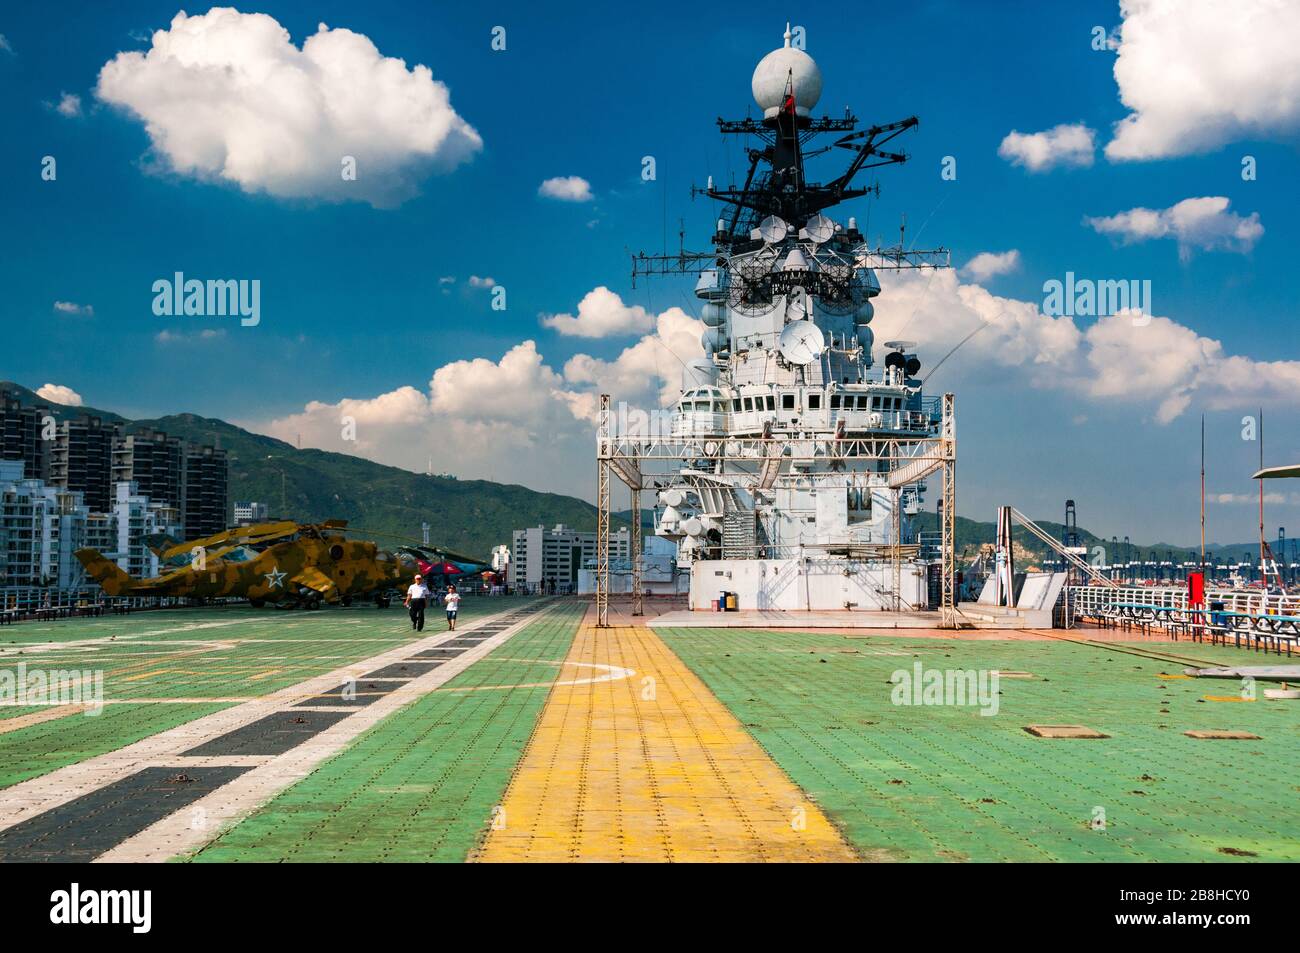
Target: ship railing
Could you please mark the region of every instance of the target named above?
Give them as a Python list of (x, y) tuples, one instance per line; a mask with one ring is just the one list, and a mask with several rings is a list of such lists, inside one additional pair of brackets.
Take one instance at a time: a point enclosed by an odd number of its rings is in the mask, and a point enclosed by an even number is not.
[(1191, 604), (1186, 587), (1133, 587), (1071, 586), (1069, 592), (1073, 617), (1107, 627), (1146, 634), (1162, 634), (1176, 639), (1183, 637), (1225, 645), (1230, 638), (1234, 645), (1280, 652), (1285, 646), (1288, 656), (1300, 636), (1300, 595), (1272, 593), (1263, 590), (1207, 589), (1204, 604)]

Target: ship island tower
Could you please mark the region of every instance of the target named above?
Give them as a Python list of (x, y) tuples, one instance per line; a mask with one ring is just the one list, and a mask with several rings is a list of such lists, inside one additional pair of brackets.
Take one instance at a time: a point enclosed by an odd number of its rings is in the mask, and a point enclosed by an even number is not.
[[(854, 218), (829, 214), (844, 203), (880, 190), (857, 181), (866, 170), (906, 162), (906, 155), (882, 148), (919, 123), (915, 117), (863, 129), (848, 111), (843, 118), (813, 116), (822, 91), (822, 72), (809, 54), (793, 45), (788, 25), (784, 44), (761, 59), (753, 73), (752, 92), (762, 118), (717, 121), (722, 135), (743, 137), (749, 162), (743, 185), (692, 189), (720, 205), (712, 251), (633, 256), (633, 277), (693, 274), (702, 323), (704, 356), (684, 368), (680, 400), (667, 415), (614, 413), (603, 396), (597, 449), (599, 533), (596, 585), (597, 623), (606, 624), (609, 592), (609, 484), (611, 473), (631, 489), (633, 515), (632, 614), (641, 614), (640, 517), (643, 491), (653, 492), (654, 532), (677, 543), (678, 565), (691, 573), (690, 608), (706, 609), (727, 593), (741, 609), (937, 612), (939, 625), (955, 625), (954, 513), (956, 449), (952, 394), (934, 397), (924, 394), (921, 358), (907, 340), (876, 344), (871, 327), (881, 270), (949, 267), (948, 251), (895, 248), (869, 247)], [(942, 480), (939, 531), (924, 539), (911, 526), (932, 476)], [(821, 155), (846, 156), (849, 163), (828, 179), (815, 181), (805, 161)]]

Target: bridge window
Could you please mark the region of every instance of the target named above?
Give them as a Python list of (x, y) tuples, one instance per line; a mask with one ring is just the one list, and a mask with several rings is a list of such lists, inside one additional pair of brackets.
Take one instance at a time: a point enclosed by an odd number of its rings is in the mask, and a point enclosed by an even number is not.
[(808, 409), (811, 410), (818, 410), (821, 406), (821, 394), (817, 393), (810, 393), (807, 395)]
[(794, 410), (794, 394), (783, 394), (781, 404), (783, 410)]

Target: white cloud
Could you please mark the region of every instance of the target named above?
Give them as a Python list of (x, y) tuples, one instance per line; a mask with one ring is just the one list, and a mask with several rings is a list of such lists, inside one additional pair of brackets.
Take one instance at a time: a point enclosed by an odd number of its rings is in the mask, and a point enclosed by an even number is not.
[(496, 283), (494, 279), (490, 277), (482, 277), (475, 275), (471, 275), (466, 283), (471, 287), (478, 289), (489, 288), (493, 287)]
[(998, 150), (999, 156), (1015, 165), (1024, 166), (1029, 172), (1042, 172), (1057, 166), (1074, 167), (1085, 167), (1093, 165), (1096, 132), (1082, 123), (1058, 125), (1042, 132), (1026, 134), (1013, 130), (1002, 141)]
[(629, 333), (644, 333), (654, 326), (654, 318), (643, 307), (625, 305), (619, 296), (603, 285), (589, 292), (579, 303), (577, 315), (564, 314), (540, 315), (541, 323), (565, 336), (596, 338)]
[(81, 395), (68, 387), (52, 383), (46, 383), (35, 391), (36, 395), (46, 400), (66, 406), (83, 406), (83, 400)]
[(1300, 34), (1300, 4), (1280, 0), (1123, 0), (1121, 36), (1114, 73), (1122, 103), (1132, 112), (1118, 123), (1104, 154), (1111, 160), (1157, 159), (1206, 151), (1243, 138), (1281, 138), (1292, 141), (1300, 127), (1300, 58), (1296, 54), (1296, 39)]
[[(691, 361), (704, 355), (701, 340), (705, 325), (679, 308), (672, 307), (652, 319), (654, 333), (646, 335), (623, 351), (611, 362), (580, 353), (571, 357), (564, 366), (564, 379), (575, 386), (589, 385), (592, 398), (599, 392), (609, 393), (616, 400), (622, 400), (646, 408), (666, 406), (676, 399), (679, 393), (683, 368)], [(595, 403), (586, 412), (595, 421)]]
[(0, 34), (0, 52), (6, 52), (4, 53), (14, 54), (14, 50), (5, 35)]
[(542, 182), (538, 191), (541, 196), (563, 201), (580, 202), (590, 201), (593, 197), (590, 184), (587, 180), (578, 176), (548, 178)]
[[(121, 52), (101, 69), (95, 93), (105, 101), (128, 110), (144, 121), (154, 151), (166, 168), (181, 175), (234, 184), (246, 192), (341, 201), (357, 198), (377, 206), (393, 205), (416, 193), (419, 181), (434, 170), (449, 170), (475, 154), (483, 145), (479, 135), (451, 106), (448, 88), (422, 64), (409, 69), (403, 60), (383, 56), (366, 35), (323, 25), (298, 48), (274, 17), (215, 7), (201, 16), (176, 15), (168, 30), (155, 31), (149, 51)], [(356, 159), (355, 181), (342, 178), (344, 156)]]
[(93, 316), (94, 312), (93, 306), (89, 305), (84, 305), (67, 301), (58, 301), (56, 300), (53, 305), (53, 309), (57, 312), (64, 314), (84, 316)]
[(154, 338), (157, 343), (162, 345), (191, 343), (195, 342), (219, 340), (225, 338), (227, 333), (225, 329), (213, 329), (209, 328), (190, 332), (169, 330), (165, 329), (157, 333)]
[[(273, 420), (245, 424), (252, 429), (293, 441), (301, 434), (303, 445), (355, 454), (421, 472), (432, 462), (434, 471), (507, 483), (521, 481), (537, 489), (590, 497), (594, 487), (594, 427), (601, 392), (645, 410), (677, 397), (683, 363), (703, 353), (698, 341), (704, 325), (675, 307), (650, 320), (651, 332), (610, 361), (577, 354), (560, 371), (546, 362), (534, 341), (524, 341), (505, 352), (498, 361), (482, 358), (455, 361), (434, 369), (425, 391), (407, 385), (372, 398), (310, 403), (301, 412)], [(355, 441), (343, 440), (343, 416), (355, 420)]]
[[(1226, 505), (1258, 505), (1260, 499), (1258, 494), (1234, 493), (1212, 493), (1206, 495), (1206, 503)], [(1287, 494), (1276, 492), (1265, 492), (1264, 497), (1265, 504), (1281, 504), (1300, 503), (1300, 494)]]
[[(495, 360), (480, 358), (452, 362), (433, 370), (425, 390), (406, 385), (375, 397), (310, 403), (299, 413), (246, 426), (290, 441), (302, 434), (303, 445), (350, 453), (422, 472), (432, 459), (434, 471), (505, 482), (523, 482), (534, 488), (591, 498), (593, 487), (593, 431), (601, 392), (644, 411), (670, 405), (679, 393), (683, 366), (702, 355), (702, 322), (676, 306), (649, 318), (644, 335), (610, 359), (579, 352), (558, 369), (547, 362), (534, 341), (523, 341)], [(1300, 388), (1300, 361), (1263, 362), (1225, 352), (1222, 345), (1166, 317), (1154, 316), (1144, 325), (1134, 325), (1134, 314), (1120, 313), (1080, 327), (1071, 316), (1045, 316), (1037, 303), (994, 295), (978, 284), (962, 282), (953, 270), (924, 273), (880, 273), (885, 292), (876, 301), (875, 340), (917, 339), (922, 358), (931, 364), (974, 328), (985, 325), (941, 370), (933, 391), (976, 380), (996, 379), (1000, 387), (1063, 390), (1100, 405), (1150, 406), (1152, 419), (1165, 425), (1179, 417), (1193, 401), (1208, 410), (1291, 404)], [(356, 441), (343, 440), (344, 415), (354, 418)], [(1070, 419), (1085, 423), (1082, 411)]]
[(1045, 316), (1037, 303), (995, 296), (977, 284), (963, 284), (952, 270), (928, 274), (882, 273), (883, 294), (876, 300), (876, 317), (871, 326), (877, 341), (905, 338), (916, 340), (932, 362), (982, 323), (987, 323), (939, 372), (946, 379), (963, 377), (965, 369), (978, 378), (1013, 369), (1028, 386), (1054, 390), (1065, 389), (1101, 403), (1119, 400), (1153, 405), (1153, 419), (1164, 425), (1179, 417), (1193, 401), (1211, 411), (1269, 404), (1290, 406), (1300, 388), (1300, 361), (1258, 361), (1245, 356), (1226, 354), (1222, 344), (1166, 317), (1156, 316), (1135, 325), (1135, 315), (1125, 312), (1104, 317), (1082, 328), (1069, 316)]
[(1187, 259), (1194, 250), (1225, 250), (1248, 253), (1264, 232), (1257, 213), (1244, 217), (1228, 210), (1229, 198), (1220, 196), (1185, 199), (1166, 209), (1135, 208), (1107, 217), (1085, 217), (1084, 222), (1100, 233), (1120, 238), (1126, 244), (1169, 237), (1177, 240), (1181, 259)]
[(75, 118), (80, 116), (82, 112), (82, 106), (80, 96), (62, 91), (59, 103), (54, 107), (57, 112), (66, 117), (71, 118)]
[(962, 270), (962, 274), (977, 281), (985, 281), (993, 277), (1009, 273), (1018, 269), (1020, 265), (1020, 254), (1018, 250), (1013, 249), (1002, 253), (982, 252), (973, 257)]

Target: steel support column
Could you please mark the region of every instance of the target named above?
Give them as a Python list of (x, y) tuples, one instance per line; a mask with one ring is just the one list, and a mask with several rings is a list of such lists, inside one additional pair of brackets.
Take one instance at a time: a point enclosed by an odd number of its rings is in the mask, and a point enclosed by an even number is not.
[(597, 475), (597, 557), (595, 602), (597, 627), (608, 627), (609, 577), (609, 524), (610, 514), (608, 444), (609, 436), (609, 395), (602, 393), (601, 398), (598, 432)]
[(632, 598), (631, 613), (634, 617), (644, 615), (642, 576), (643, 563), (640, 491), (639, 486), (630, 489), (631, 499), (631, 560), (632, 582), (631, 594)]
[(941, 529), (941, 628), (956, 628), (958, 624), (957, 613), (955, 531), (956, 504), (955, 500), (956, 464), (954, 394), (948, 393), (943, 396), (942, 411), (942, 455), (945, 461), (942, 470), (943, 519)]

